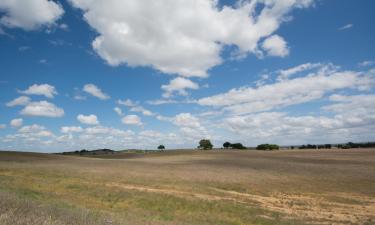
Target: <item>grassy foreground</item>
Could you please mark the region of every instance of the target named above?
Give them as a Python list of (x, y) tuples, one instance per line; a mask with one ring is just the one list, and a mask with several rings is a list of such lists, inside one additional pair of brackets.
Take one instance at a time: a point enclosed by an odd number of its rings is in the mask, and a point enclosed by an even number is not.
[(140, 224), (301, 224), (375, 224), (375, 149), (353, 149), (351, 150), (319, 150), (260, 152), (262, 151), (210, 151), (206, 152), (188, 151), (166, 152), (148, 154), (132, 155), (125, 153), (101, 156), (94, 158), (28, 153), (0, 152), (0, 224), (8, 225), (21, 224)]

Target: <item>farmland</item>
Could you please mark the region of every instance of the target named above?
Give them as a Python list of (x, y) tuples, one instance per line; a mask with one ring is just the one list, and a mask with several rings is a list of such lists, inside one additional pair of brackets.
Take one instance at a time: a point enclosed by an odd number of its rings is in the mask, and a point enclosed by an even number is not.
[(333, 224), (375, 224), (375, 149), (342, 149), (335, 150), (238, 151), (234, 150), (196, 151), (192, 150), (151, 153), (119, 153), (90, 157), (68, 156), (38, 153), (0, 152), (0, 224), (147, 224)]

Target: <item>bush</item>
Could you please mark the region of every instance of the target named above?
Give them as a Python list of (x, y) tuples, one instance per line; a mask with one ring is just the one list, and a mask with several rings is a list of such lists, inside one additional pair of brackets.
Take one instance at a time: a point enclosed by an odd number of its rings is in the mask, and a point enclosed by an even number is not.
[(198, 147), (199, 149), (208, 150), (213, 148), (213, 146), (210, 141), (209, 139), (203, 139), (199, 141), (199, 145)]
[(278, 150), (279, 148), (279, 146), (275, 144), (261, 144), (257, 146), (257, 150)]
[(240, 143), (233, 143), (235, 144), (230, 144), (230, 147), (233, 149), (245, 149), (247, 148)]
[(165, 146), (163, 145), (159, 145), (158, 148), (158, 150), (164, 150), (165, 148)]

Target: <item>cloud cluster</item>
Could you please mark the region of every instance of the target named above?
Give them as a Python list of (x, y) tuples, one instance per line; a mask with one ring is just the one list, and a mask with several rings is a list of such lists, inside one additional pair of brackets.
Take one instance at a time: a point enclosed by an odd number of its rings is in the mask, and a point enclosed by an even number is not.
[[(164, 73), (173, 74), (178, 74), (182, 76), (193, 76), (206, 77), (209, 69), (222, 63), (221, 53), (225, 46), (233, 46), (235, 50), (231, 53), (238, 55), (256, 54), (260, 53), (259, 41), (272, 35), (284, 21), (290, 20), (289, 12), (296, 8), (306, 8), (312, 4), (313, 0), (263, 1), (239, 1), (233, 6), (220, 6), (217, 0), (162, 0), (158, 1), (138, 0), (110, 0), (106, 1), (94, 0), (70, 0), (73, 6), (82, 10), (84, 14), (84, 18), (91, 27), (97, 31), (99, 35), (92, 43), (94, 50), (109, 64), (114, 66), (125, 63), (130, 66), (150, 66)], [(285, 41), (279, 36), (273, 36), (266, 40), (262, 47), (271, 55), (284, 56), (288, 53)]]
[(320, 143), (325, 142), (329, 143), (336, 142), (345, 142), (354, 138), (359, 140), (371, 136), (371, 132), (375, 127), (375, 107), (373, 103), (375, 99), (375, 95), (364, 95), (350, 96), (334, 95), (330, 97), (332, 102), (340, 102), (323, 107), (323, 109), (337, 113), (332, 116), (313, 116), (309, 115), (301, 116), (293, 116), (283, 112), (268, 112), (238, 116), (229, 117), (225, 119), (225, 126), (231, 131), (239, 135), (245, 139), (251, 140), (259, 144), (260, 142), (269, 141), (277, 142), (283, 144), (299, 144), (311, 142), (316, 143)]
[(255, 88), (251, 87), (246, 87), (236, 88), (224, 93), (200, 99), (198, 101), (199, 105), (221, 107), (226, 111), (236, 114), (242, 114), (266, 111), (286, 106), (304, 103), (322, 98), (325, 94), (342, 89), (369, 90), (375, 83), (375, 79), (371, 71), (366, 72), (346, 71), (337, 71), (336, 68), (329, 65), (322, 65), (318, 70), (312, 73), (307, 76), (290, 79), (280, 80), (274, 83), (262, 85)]
[(11, 28), (21, 28), (25, 30), (34, 30), (46, 25), (48, 26), (52, 25), (63, 15), (64, 11), (61, 5), (55, 1), (49, 0), (26, 0), (28, 1), (20, 0), (2, 0), (0, 3), (0, 29), (2, 25)]

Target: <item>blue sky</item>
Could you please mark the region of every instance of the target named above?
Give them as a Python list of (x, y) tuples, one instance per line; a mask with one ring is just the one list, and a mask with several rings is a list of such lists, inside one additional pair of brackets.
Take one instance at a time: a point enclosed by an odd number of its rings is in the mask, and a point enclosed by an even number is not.
[(61, 1), (31, 0), (26, 3), (20, 0), (0, 2), (0, 149), (51, 152), (81, 149), (111, 148), (116, 149), (136, 148), (153, 149), (162, 143), (168, 148), (185, 148), (196, 147), (199, 139), (208, 138), (219, 148), (225, 141), (240, 142), (251, 147), (263, 143), (292, 144), (335, 143), (351, 141), (375, 141), (375, 113), (375, 29), (373, 25), (375, 5), (374, 1), (329, 1), (299, 0), (277, 1), (218, 1), (204, 0), (186, 1), (164, 0), (157, 1), (79, 0)]

